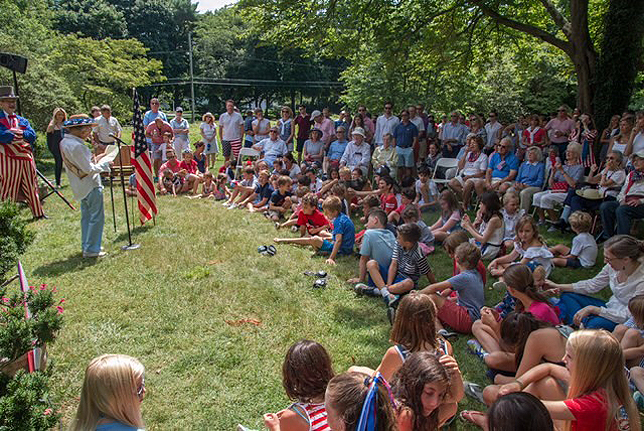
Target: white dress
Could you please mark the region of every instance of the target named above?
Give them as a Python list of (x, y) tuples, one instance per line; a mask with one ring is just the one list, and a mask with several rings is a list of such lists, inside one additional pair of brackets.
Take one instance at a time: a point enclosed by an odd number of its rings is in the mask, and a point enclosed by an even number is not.
[(206, 147), (204, 153), (207, 154), (218, 154), (219, 150), (218, 148), (217, 133), (217, 127), (214, 121), (212, 125), (205, 122), (201, 122), (200, 129), (202, 131), (204, 136), (203, 141)]
[[(503, 218), (502, 221), (502, 225), (494, 231), (485, 244), (481, 244), (481, 260), (491, 260), (495, 258), (498, 254), (500, 250), (503, 243), (503, 239), (505, 231), (504, 227)], [(482, 236), (487, 228), (487, 222), (482, 221), (479, 228), (479, 232)]]

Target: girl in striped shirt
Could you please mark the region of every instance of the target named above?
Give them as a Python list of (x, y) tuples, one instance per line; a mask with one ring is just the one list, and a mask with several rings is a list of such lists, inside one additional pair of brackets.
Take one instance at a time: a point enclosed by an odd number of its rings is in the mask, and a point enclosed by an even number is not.
[(324, 347), (316, 342), (308, 340), (301, 340), (290, 347), (288, 351), (282, 368), (283, 386), (288, 397), (294, 401), (289, 407), (275, 414), (271, 413), (264, 415), (265, 424), (270, 430), (293, 431), (330, 431), (324, 402), (324, 398), (328, 383), (334, 376), (330, 357)]

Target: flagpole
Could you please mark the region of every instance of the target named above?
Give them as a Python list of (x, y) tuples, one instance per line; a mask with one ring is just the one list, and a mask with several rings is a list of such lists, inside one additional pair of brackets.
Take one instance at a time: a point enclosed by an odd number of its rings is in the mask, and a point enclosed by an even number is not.
[[(140, 248), (140, 244), (133, 244), (131, 237), (131, 232), (129, 220), (129, 212), (127, 202), (127, 197), (125, 187), (123, 172), (123, 167), (122, 158), (120, 158), (121, 162), (120, 169), (120, 176), (124, 203), (126, 220), (128, 237), (128, 245), (120, 247), (123, 251), (134, 250)], [(121, 155), (121, 144), (127, 145), (127, 143), (123, 142), (120, 138), (114, 137), (118, 147), (119, 155)]]

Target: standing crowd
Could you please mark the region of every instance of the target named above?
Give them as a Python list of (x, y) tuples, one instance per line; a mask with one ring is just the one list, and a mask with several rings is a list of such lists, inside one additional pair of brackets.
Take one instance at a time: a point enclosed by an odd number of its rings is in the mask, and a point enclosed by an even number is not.
[[(376, 369), (355, 366), (337, 375), (325, 347), (306, 339), (291, 345), (282, 367), (283, 387), (292, 404), (277, 414), (268, 413), (263, 419), (270, 430), (436, 430), (454, 419), (465, 393), (490, 407), (486, 412), (462, 411), (460, 417), (487, 430), (641, 430), (638, 408), (644, 407), (644, 242), (632, 236), (644, 214), (644, 113), (625, 112), (600, 133), (590, 115), (561, 106), (553, 115), (520, 115), (510, 124), (501, 124), (496, 113), (461, 115), (457, 110), (436, 120), (419, 105), (411, 105), (395, 114), (392, 103), (385, 103), (383, 115), (372, 117), (363, 105), (354, 116), (344, 110), (336, 121), (326, 109), (308, 112), (302, 105), (296, 117), (287, 106), (272, 123), (259, 108), (242, 116), (231, 100), (218, 118), (206, 112), (200, 127), (201, 139), (190, 147), (189, 126), (179, 107), (170, 122), (155, 98), (144, 118), (159, 193), (212, 199), (229, 210), (263, 214), (281, 234), (274, 243), (311, 247), (331, 265), (344, 256), (359, 255), (355, 278), (349, 280), (358, 296), (379, 298), (391, 323), (390, 346)], [(110, 354), (93, 360), (87, 370), (74, 430), (129, 430), (143, 427), (139, 402), (145, 394), (143, 366), (133, 358)], [(490, 384), (484, 387), (463, 380), (449, 338), (468, 334), (467, 348), (487, 367)], [(549, 280), (554, 266), (568, 271), (596, 266), (599, 244), (603, 247), (604, 264), (595, 277), (565, 285)], [(96, 153), (122, 130), (105, 105), (92, 135)], [(452, 277), (438, 281), (431, 267), (432, 254), (441, 246), (453, 261)], [(490, 276), (504, 296), (498, 304), (486, 304), (485, 285)], [(568, 244), (547, 244), (542, 231), (572, 232)], [(50, 127), (52, 135), (60, 128), (65, 112), (56, 111)], [(607, 287), (612, 294), (607, 302), (591, 296)], [(216, 171), (212, 170), (221, 151), (225, 163)]]

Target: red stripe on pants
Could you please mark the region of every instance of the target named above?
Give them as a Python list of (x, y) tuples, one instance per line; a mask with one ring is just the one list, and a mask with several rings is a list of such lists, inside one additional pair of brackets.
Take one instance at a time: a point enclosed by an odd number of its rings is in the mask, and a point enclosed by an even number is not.
[(18, 159), (9, 157), (5, 154), (0, 153), (0, 200), (9, 200), (16, 203), (20, 190), (26, 199), (34, 217), (39, 217), (44, 215), (44, 213), (39, 199), (35, 163), (30, 159)]

